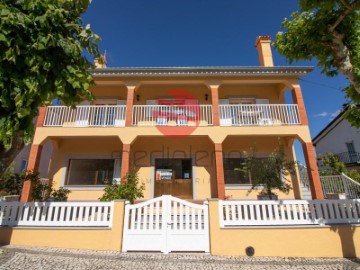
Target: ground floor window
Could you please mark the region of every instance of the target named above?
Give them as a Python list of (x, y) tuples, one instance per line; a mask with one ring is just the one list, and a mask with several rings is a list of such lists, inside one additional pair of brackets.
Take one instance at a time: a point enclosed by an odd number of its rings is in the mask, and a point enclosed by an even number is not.
[(224, 168), (224, 172), (225, 184), (251, 184), (251, 180), (250, 173), (245, 171), (241, 170), (244, 169), (244, 164), (245, 160), (241, 158), (224, 158), (223, 163)]
[(115, 163), (115, 159), (69, 159), (68, 170), (66, 180), (66, 185), (104, 185), (106, 180), (112, 181), (115, 177), (114, 173)]

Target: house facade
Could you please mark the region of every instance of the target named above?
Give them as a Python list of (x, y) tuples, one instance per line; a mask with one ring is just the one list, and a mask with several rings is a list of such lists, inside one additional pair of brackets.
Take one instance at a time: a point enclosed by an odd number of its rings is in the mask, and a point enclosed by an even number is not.
[(315, 145), (317, 156), (325, 155), (327, 153), (332, 153), (350, 169), (357, 169), (360, 173), (360, 129), (352, 126), (350, 124), (344, 117), (346, 112), (346, 107), (341, 113), (340, 113), (322, 130), (314, 137), (313, 142), (314, 147)]
[[(256, 198), (257, 192), (249, 192), (252, 176), (236, 169), (240, 167), (245, 153), (254, 148), (259, 158), (266, 157), (280, 145), (284, 147), (288, 159), (296, 160), (292, 143), (296, 140), (302, 143), (313, 199), (319, 199), (323, 197), (303, 99), (298, 79), (311, 71), (310, 67), (274, 67), (273, 63), (269, 36), (260, 36), (256, 41), (260, 62), (259, 67), (174, 67), (152, 68), (108, 68), (100, 67), (91, 71), (97, 85), (90, 88), (97, 100), (84, 102), (75, 108), (60, 106), (40, 107), (36, 130), (29, 158), (27, 170), (38, 170), (44, 144), (51, 143), (52, 149), (48, 177), (56, 188), (65, 187), (71, 190), (68, 200), (97, 200), (103, 192), (105, 180), (121, 180), (129, 170), (135, 170), (145, 185), (144, 198), (148, 199), (167, 194), (190, 200), (202, 200), (208, 198)], [(301, 198), (298, 177), (289, 175), (286, 180), (293, 186), (288, 194), (278, 193), (280, 198)], [(25, 201), (30, 199), (31, 183), (25, 183), (20, 200)], [(288, 90), (292, 95), (292, 104), (286, 104), (285, 95)]]

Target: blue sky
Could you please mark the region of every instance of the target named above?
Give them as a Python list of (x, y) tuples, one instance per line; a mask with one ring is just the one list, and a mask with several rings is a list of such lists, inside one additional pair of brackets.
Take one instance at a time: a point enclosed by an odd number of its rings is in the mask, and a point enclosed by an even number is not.
[[(274, 39), (284, 18), (289, 17), (292, 12), (298, 9), (297, 1), (282, 0), (260, 1), (216, 0), (122, 0), (93, 0), (87, 12), (83, 17), (83, 24), (89, 23), (94, 31), (101, 36), (102, 40), (100, 47), (102, 51), (107, 51), (108, 67), (191, 66), (259, 66), (257, 51), (254, 47), (256, 35), (270, 35)], [(342, 107), (346, 100), (341, 89), (347, 85), (347, 80), (341, 76), (330, 78), (320, 74), (320, 69), (316, 68), (313, 72), (302, 79), (301, 85), (309, 120), (310, 130), (313, 138), (331, 120)], [(273, 49), (274, 62), (276, 66), (285, 66), (289, 65), (288, 61)], [(316, 66), (316, 61), (292, 63), (293, 66), (299, 65)]]

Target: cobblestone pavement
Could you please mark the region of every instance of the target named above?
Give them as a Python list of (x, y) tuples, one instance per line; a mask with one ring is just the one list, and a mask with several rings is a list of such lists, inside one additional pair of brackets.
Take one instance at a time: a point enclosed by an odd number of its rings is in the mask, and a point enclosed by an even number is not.
[(212, 256), (205, 254), (175, 254), (133, 253), (123, 254), (116, 252), (92, 251), (71, 250), (48, 248), (37, 248), (13, 246), (4, 246), (0, 248), (0, 270), (33, 270), (46, 270), (61, 269), (65, 270), (110, 269), (191, 269), (219, 269), (224, 270), (233, 269), (256, 270), (263, 269), (268, 270), (277, 269), (281, 270), (296, 269), (324, 269), (351, 270), (360, 269), (360, 260), (312, 258), (308, 259), (300, 258), (269, 258), (263, 257), (259, 258), (239, 257)]

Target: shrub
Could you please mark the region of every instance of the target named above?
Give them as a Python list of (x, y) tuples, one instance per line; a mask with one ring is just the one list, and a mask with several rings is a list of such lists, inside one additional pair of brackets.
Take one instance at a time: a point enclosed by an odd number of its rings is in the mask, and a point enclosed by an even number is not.
[(11, 195), (17, 195), (21, 194), (23, 183), (25, 179), (25, 173), (20, 173), (6, 172), (1, 176), (0, 183), (0, 196)]
[(107, 181), (107, 185), (104, 190), (104, 194), (98, 199), (101, 201), (112, 201), (118, 199), (125, 199), (130, 201), (130, 203), (134, 203), (135, 199), (139, 198), (143, 198), (143, 191), (145, 187), (144, 183), (140, 183), (138, 175), (133, 169), (124, 176), (123, 183), (119, 183), (115, 180), (111, 181)]

